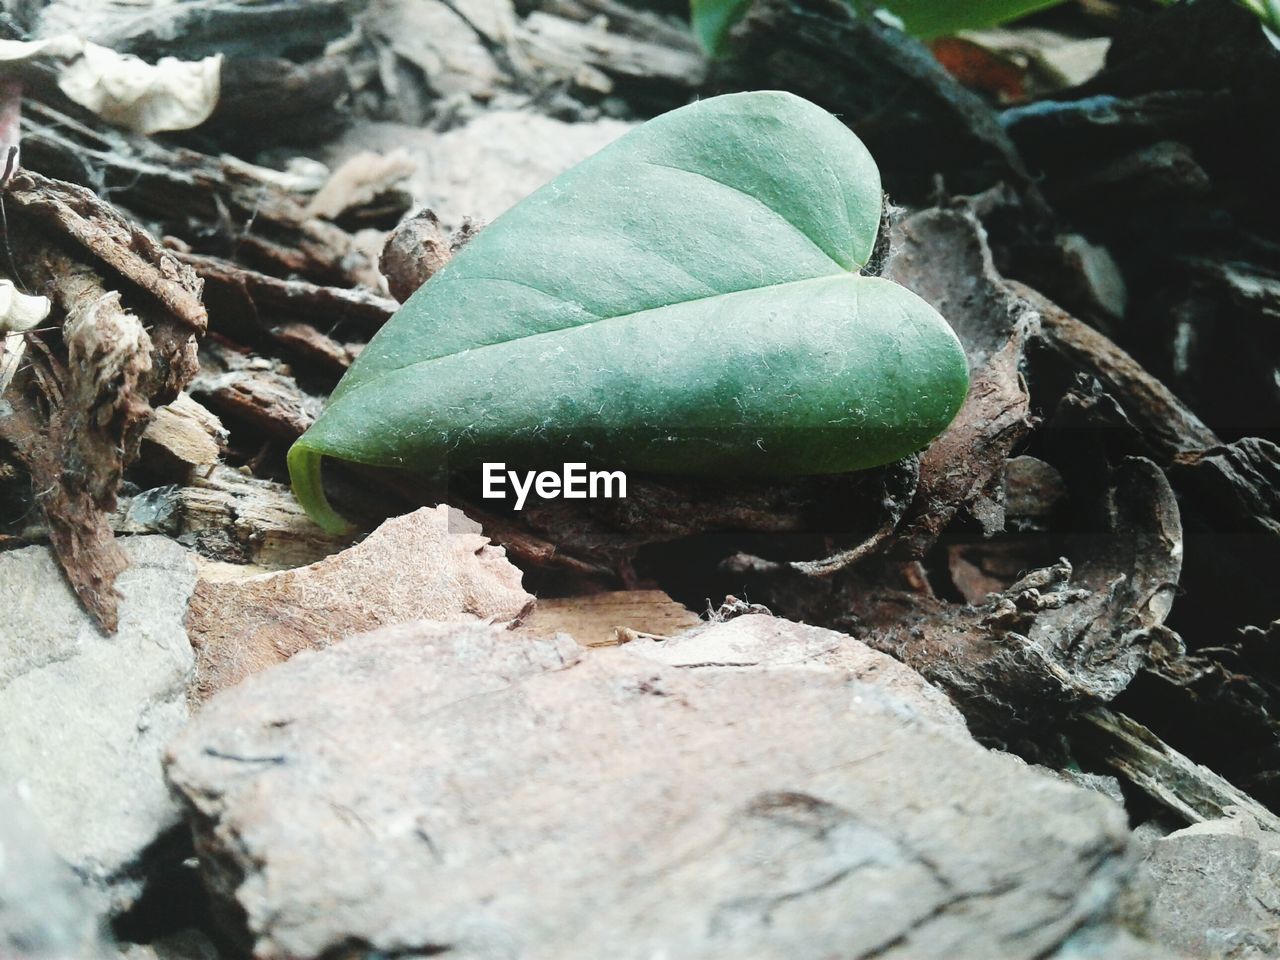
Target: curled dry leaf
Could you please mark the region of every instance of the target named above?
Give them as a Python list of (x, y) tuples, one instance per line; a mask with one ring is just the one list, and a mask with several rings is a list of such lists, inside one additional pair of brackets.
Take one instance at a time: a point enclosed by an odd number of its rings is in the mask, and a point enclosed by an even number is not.
[(34, 327), (50, 313), (50, 303), (47, 297), (29, 296), (18, 291), (10, 280), (0, 280), (0, 395), (4, 392), (13, 378), (25, 352), (25, 340), (23, 334)]
[(166, 56), (153, 66), (131, 54), (123, 54), (67, 33), (32, 41), (0, 40), (0, 62), (11, 70), (27, 62), (49, 63), (58, 71), (58, 86), (69, 99), (111, 123), (144, 134), (189, 129), (206, 121), (218, 103), (222, 58), (221, 54), (190, 62)]
[(256, 671), (285, 660), (301, 650), (319, 648), (374, 628), (417, 620), (511, 622), (527, 611), (535, 600), (520, 587), (521, 572), (509, 563), (502, 548), (491, 545), (471, 520), (443, 505), (387, 521), (359, 545), (303, 568), (229, 581), (199, 581), (187, 617), (188, 631), (197, 654), (197, 673), (191, 697), (200, 701)]
[(996, 272), (983, 228), (971, 208), (960, 206), (954, 209), (931, 208), (909, 217), (899, 225), (886, 275), (918, 294), (948, 318), (964, 346), (971, 370), (968, 395), (955, 419), (921, 456), (919, 486), (895, 543), (895, 554), (914, 557), (922, 555), (961, 509), (973, 514), (988, 534), (1004, 529), (1003, 479), (1005, 462), (1015, 446), (1031, 430), (1030, 395), (1019, 371), (1028, 338), (1039, 329), (1039, 314), (1034, 305), (1020, 295)]
[(218, 54), (192, 63), (165, 56), (155, 65), (148, 64), (137, 57), (119, 53), (92, 43), (85, 43), (81, 57), (73, 61), (59, 79), (59, 86), (67, 96), (109, 122), (144, 134), (188, 129), (203, 123), (212, 113), (218, 101), (222, 56)]

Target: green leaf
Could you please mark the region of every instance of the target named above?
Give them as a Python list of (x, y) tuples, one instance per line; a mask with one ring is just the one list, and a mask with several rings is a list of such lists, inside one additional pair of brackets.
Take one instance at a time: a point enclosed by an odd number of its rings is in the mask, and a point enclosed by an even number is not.
[(882, 198), (878, 171), (866, 148), (840, 121), (811, 103), (783, 92), (757, 92), (712, 98), (655, 118), (556, 179), (488, 226), (414, 295), (372, 340), (335, 390), (324, 413), (289, 452), (295, 494), (313, 517), (332, 528), (342, 524), (323, 499), (319, 465), (322, 457), (411, 470), (471, 469), (488, 460), (529, 468), (579, 460), (601, 468), (677, 473), (782, 475), (843, 472), (889, 463), (922, 447), (951, 421), (966, 393), (967, 367), (959, 342), (945, 321), (920, 298), (887, 280), (859, 275), (876, 241)]
[[(845, 0), (854, 12), (865, 14), (880, 7), (898, 18), (906, 32), (925, 40), (952, 35), (963, 31), (995, 26), (1061, 3), (1066, 0), (878, 0)], [(701, 45), (712, 56), (721, 55), (729, 31), (746, 13), (754, 0), (691, 0), (691, 26)], [(1251, 5), (1266, 3), (1274, 4), (1278, 0), (1242, 0)]]
[(887, 9), (901, 20), (905, 31), (926, 40), (952, 35), (963, 31), (995, 26), (1064, 2), (1064, 0), (881, 0), (877, 5)]
[(729, 30), (746, 12), (753, 0), (691, 0), (691, 24), (698, 41), (706, 52), (714, 57), (722, 51)]

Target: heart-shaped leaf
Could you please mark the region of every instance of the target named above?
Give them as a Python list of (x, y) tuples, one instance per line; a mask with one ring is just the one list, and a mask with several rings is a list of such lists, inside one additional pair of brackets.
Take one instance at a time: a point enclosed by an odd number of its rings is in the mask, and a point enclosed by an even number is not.
[(843, 472), (884, 464), (920, 449), (952, 420), (967, 390), (967, 366), (959, 342), (945, 321), (919, 297), (886, 280), (859, 274), (875, 243), (881, 212), (880, 175), (866, 148), (839, 120), (807, 101), (776, 91), (709, 98), (654, 119), (575, 167), (498, 218), (412, 296), (364, 350), (333, 393), (326, 410), (289, 452), (295, 495), (317, 521), (334, 528), (342, 523), (325, 501), (319, 477), (321, 457), (425, 471), (500, 461), (529, 468), (582, 460), (602, 468), (674, 473), (787, 475)]

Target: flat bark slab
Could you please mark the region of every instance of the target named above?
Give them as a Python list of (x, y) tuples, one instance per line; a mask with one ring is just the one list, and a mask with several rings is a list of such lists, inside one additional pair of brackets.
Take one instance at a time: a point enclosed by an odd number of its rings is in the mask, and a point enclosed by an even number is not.
[[(411, 624), (356, 637), (259, 674), (212, 699), (170, 748), (169, 779), (187, 804), (207, 881), (257, 957), (393, 956), (647, 958), (675, 950), (681, 957), (1028, 958), (1048, 956), (1073, 936), (1110, 936), (1134, 866), (1123, 811), (1104, 796), (1057, 781), (925, 718), (901, 692), (810, 661), (778, 666), (676, 665), (622, 648), (586, 650), (565, 638), (537, 642), (486, 626)], [(704, 645), (733, 621), (700, 635)]]

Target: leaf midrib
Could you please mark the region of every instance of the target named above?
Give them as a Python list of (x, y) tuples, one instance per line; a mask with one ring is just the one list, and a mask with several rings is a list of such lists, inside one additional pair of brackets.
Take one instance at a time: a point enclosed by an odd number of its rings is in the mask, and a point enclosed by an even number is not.
[[(587, 323), (532, 333), (523, 336), (480, 345), (440, 356), (416, 361), (386, 371), (370, 379), (354, 385), (343, 394), (343, 398), (368, 386), (379, 383), (390, 376), (451, 357), (519, 342), (523, 343), (543, 337), (569, 333), (574, 330), (607, 322), (633, 319), (646, 314), (713, 299), (739, 297), (763, 291), (847, 278), (854, 279), (874, 279), (842, 268), (836, 272), (797, 280), (781, 281), (740, 290), (714, 294), (682, 301), (677, 301), (628, 313), (600, 317)], [(476, 277), (467, 279), (504, 280), (508, 278), (493, 278)]]

